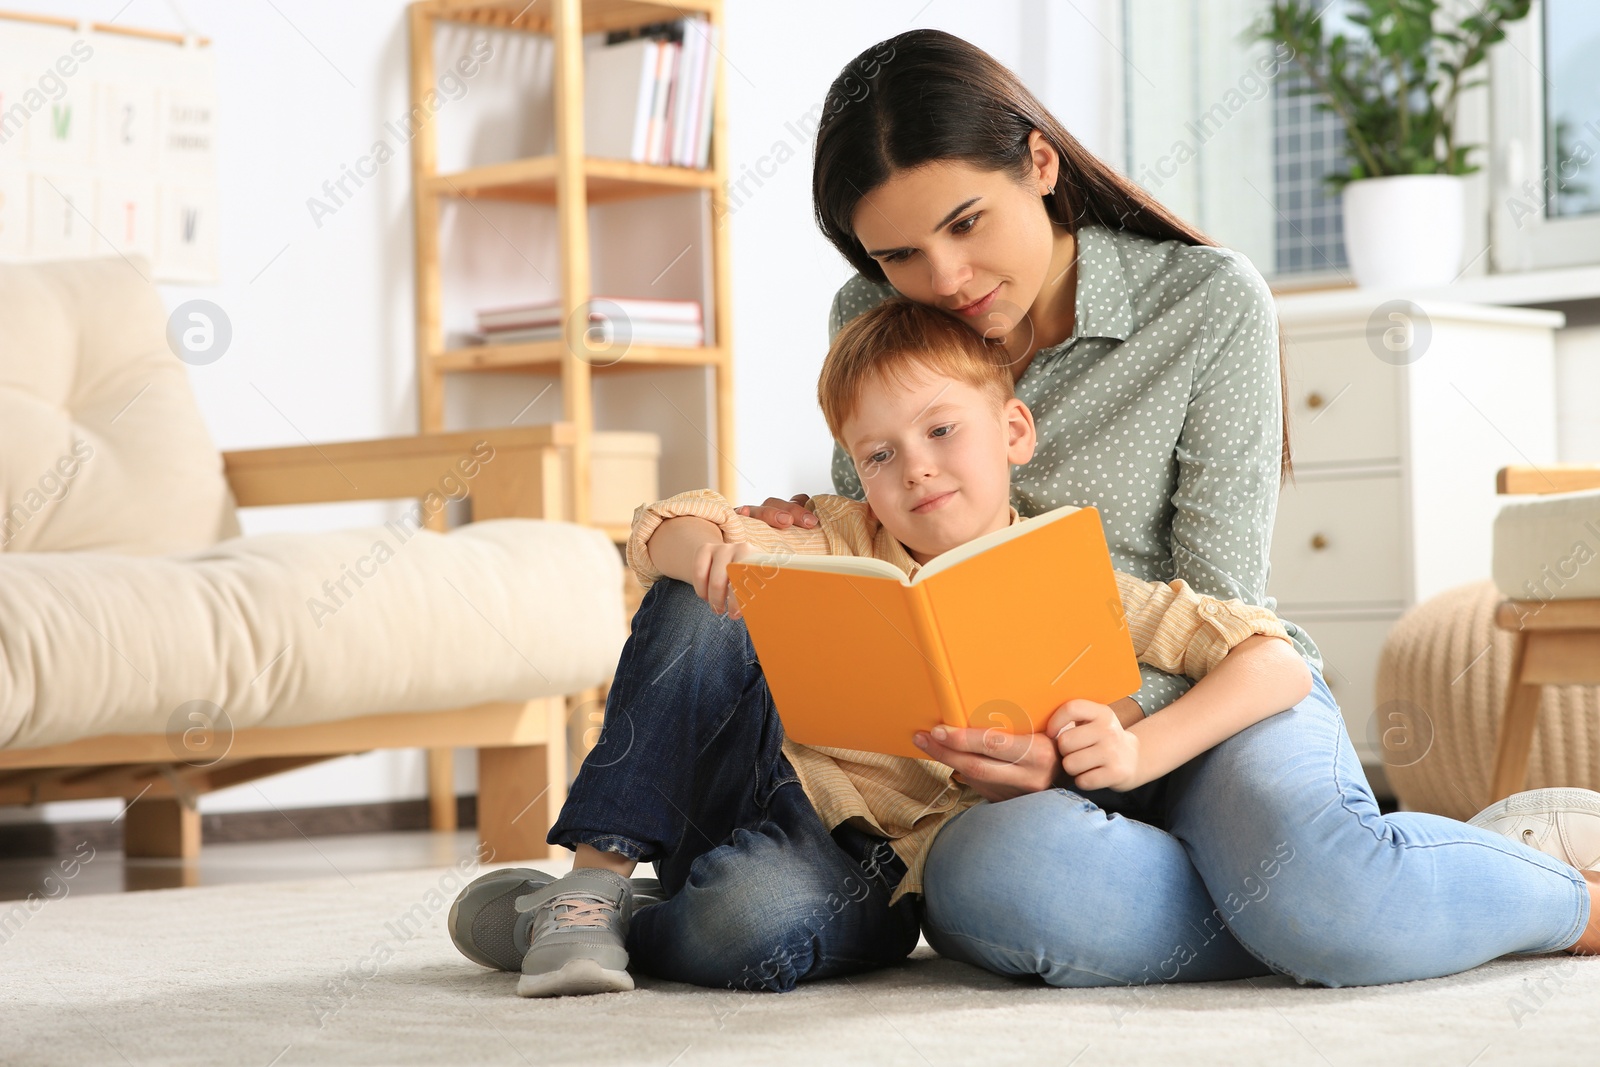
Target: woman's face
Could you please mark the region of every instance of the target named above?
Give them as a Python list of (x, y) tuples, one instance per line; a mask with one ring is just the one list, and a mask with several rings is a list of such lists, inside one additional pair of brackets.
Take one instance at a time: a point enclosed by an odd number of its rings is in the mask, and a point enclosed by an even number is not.
[(1034, 150), (1028, 177), (1020, 180), (1015, 172), (983, 170), (965, 162), (939, 162), (897, 172), (862, 198), (852, 220), (857, 239), (881, 266), (894, 289), (913, 300), (942, 309), (984, 337), (1006, 339), (1033, 306), (1044, 287), (1051, 266), (1055, 232), (1041, 197), (1055, 185), (1058, 156), (1037, 130), (1029, 138)]

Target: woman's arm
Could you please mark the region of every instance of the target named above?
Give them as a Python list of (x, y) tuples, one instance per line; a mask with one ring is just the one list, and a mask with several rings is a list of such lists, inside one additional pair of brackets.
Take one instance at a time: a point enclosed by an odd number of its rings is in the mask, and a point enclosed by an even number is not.
[(1108, 788), (1124, 792), (1159, 778), (1249, 726), (1300, 703), (1312, 687), (1310, 668), (1286, 639), (1255, 634), (1238, 645), (1216, 667), (1158, 715), (1143, 720), (1125, 729), (1108, 707), (1086, 700), (1070, 701), (1057, 711), (1045, 729), (1055, 737), (1065, 778), (1054, 783), (1084, 790)]

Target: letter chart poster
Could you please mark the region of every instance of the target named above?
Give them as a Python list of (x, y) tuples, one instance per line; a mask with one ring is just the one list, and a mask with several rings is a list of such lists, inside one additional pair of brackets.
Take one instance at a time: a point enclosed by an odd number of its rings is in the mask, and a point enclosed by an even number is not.
[(215, 67), (212, 49), (192, 41), (184, 43), (0, 19), (0, 261), (17, 262), (117, 255), (144, 257), (152, 266), (155, 281), (204, 284), (218, 282), (217, 235)]

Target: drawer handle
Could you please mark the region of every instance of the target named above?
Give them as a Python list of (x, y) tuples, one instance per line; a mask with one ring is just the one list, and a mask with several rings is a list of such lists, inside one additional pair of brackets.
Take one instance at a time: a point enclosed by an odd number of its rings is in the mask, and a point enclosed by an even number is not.
[(1317, 392), (1313, 392), (1307, 395), (1305, 402), (1307, 407), (1314, 410), (1323, 406), (1324, 402), (1323, 396)]
[(1325, 549), (1328, 545), (1328, 540), (1322, 533), (1316, 533), (1311, 539), (1311, 547), (1315, 550), (1319, 551)]

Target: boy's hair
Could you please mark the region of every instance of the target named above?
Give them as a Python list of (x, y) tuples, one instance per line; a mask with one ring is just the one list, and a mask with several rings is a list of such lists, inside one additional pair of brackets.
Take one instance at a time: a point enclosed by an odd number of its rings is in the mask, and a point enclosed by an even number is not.
[(838, 332), (826, 356), (818, 384), (818, 400), (829, 429), (836, 442), (842, 440), (842, 423), (853, 414), (864, 384), (875, 375), (905, 384), (920, 372), (939, 373), (993, 394), (997, 408), (1014, 395), (1011, 358), (999, 342), (990, 342), (935, 308), (896, 296), (854, 318)]

